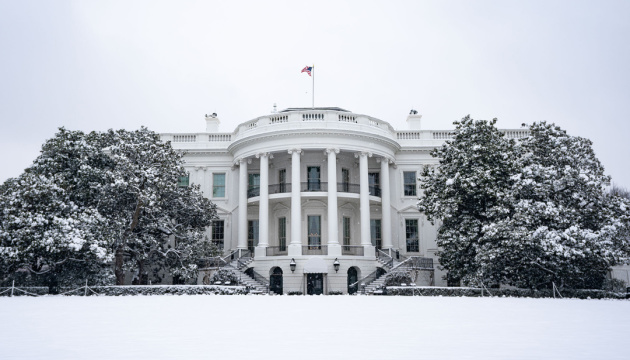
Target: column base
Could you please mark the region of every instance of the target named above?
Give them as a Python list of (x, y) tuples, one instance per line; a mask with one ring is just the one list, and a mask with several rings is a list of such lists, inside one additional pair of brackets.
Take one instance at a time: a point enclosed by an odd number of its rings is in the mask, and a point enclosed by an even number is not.
[(255, 246), (254, 257), (257, 258), (266, 257), (266, 246), (257, 246), (256, 248)]
[(302, 245), (293, 244), (289, 244), (288, 249), (288, 256), (301, 256), (302, 254)]
[(342, 249), (340, 244), (328, 244), (328, 255), (331, 256), (341, 256), (342, 254)]
[(376, 258), (376, 247), (372, 245), (364, 245), (364, 257), (367, 257)]

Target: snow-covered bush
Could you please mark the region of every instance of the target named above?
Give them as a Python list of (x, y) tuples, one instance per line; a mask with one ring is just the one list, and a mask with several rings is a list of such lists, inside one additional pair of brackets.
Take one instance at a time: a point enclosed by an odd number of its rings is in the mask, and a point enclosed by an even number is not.
[(330, 291), (329, 290), (328, 295), (343, 295), (343, 292), (341, 291)]
[(400, 286), (401, 284), (405, 284), (410, 285), (413, 281), (409, 273), (404, 271), (393, 271), (385, 275), (384, 284), (386, 286)]
[(220, 268), (222, 269), (219, 269), (210, 277), (209, 284), (214, 284), (217, 282), (221, 282), (223, 285), (227, 282), (233, 284), (237, 284), (239, 283), (239, 279), (237, 275), (232, 271), (226, 269)]
[[(143, 285), (139, 286), (101, 286), (89, 287), (99, 295), (110, 296), (123, 296), (146, 295), (236, 295), (244, 295), (248, 293), (247, 289), (242, 286), (226, 286), (204, 285)], [(71, 296), (81, 296), (85, 293), (83, 291), (67, 293), (66, 295)], [(95, 295), (88, 290), (88, 295)], [(72, 289), (63, 289), (67, 291)]]

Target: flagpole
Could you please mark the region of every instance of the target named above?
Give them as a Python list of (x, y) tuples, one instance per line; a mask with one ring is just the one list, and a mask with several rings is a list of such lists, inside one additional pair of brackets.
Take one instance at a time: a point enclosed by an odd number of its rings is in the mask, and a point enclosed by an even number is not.
[(313, 63), (312, 72), (313, 76), (312, 83), (312, 107), (314, 110), (314, 80), (315, 76), (314, 65)]

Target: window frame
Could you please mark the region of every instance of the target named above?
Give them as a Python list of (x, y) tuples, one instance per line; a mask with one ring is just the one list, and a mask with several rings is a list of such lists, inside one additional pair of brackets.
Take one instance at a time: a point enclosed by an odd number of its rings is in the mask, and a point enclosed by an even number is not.
[[(403, 171), (402, 174), (403, 192), (403, 196), (406, 197), (417, 197), (417, 182), (418, 180), (417, 171)], [(406, 180), (405, 174), (411, 174), (409, 173), (413, 173), (413, 180), (414, 178), (413, 184), (411, 183), (407, 183)], [(412, 185), (413, 187), (409, 189), (413, 189), (413, 193), (412, 194), (408, 193), (408, 191), (407, 187), (411, 187)]]
[[(418, 253), (420, 252), (419, 229), (419, 220), (416, 218), (406, 218), (405, 221), (405, 239), (406, 251), (407, 253), (411, 252)], [(415, 223), (415, 238), (410, 236), (410, 234), (414, 234), (410, 230), (410, 224), (412, 224)]]
[[(212, 221), (211, 233), (211, 240), (220, 250), (224, 250), (225, 232), (225, 220), (221, 219), (217, 220)], [(222, 226), (217, 226), (220, 224)], [(220, 231), (219, 233), (219, 229), (220, 227)], [(220, 237), (217, 235), (221, 235)]]
[[(212, 197), (215, 198), (226, 198), (227, 177), (227, 173), (225, 172), (219, 172), (215, 173), (212, 173)], [(216, 183), (216, 179), (215, 177), (219, 175), (223, 175), (223, 184), (221, 185), (217, 185)], [(219, 196), (215, 195), (216, 189), (220, 189), (221, 187), (223, 190), (223, 196)]]

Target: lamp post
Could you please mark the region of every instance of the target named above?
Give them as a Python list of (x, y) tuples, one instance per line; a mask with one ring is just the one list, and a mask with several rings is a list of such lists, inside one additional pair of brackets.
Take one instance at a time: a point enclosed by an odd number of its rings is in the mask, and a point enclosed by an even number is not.
[(296, 267), (296, 263), (293, 257), (292, 259), (289, 265), (290, 265), (290, 268), (293, 274), (294, 270), (295, 272)]
[(337, 273), (340, 267), (340, 262), (339, 264), (338, 258), (336, 258), (333, 264), (336, 274)]

